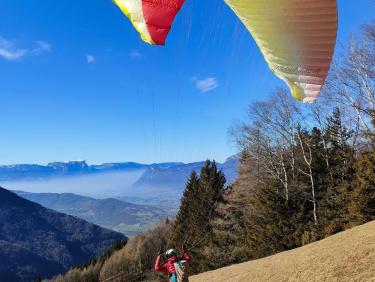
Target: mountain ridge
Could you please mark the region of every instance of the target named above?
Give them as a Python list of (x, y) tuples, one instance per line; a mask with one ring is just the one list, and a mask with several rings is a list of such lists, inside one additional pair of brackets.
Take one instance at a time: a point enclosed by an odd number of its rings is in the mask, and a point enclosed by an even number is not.
[(169, 209), (153, 206), (137, 204), (127, 202), (112, 198), (104, 199), (97, 199), (90, 197), (78, 195), (71, 193), (33, 193), (21, 191), (13, 191), (19, 196), (33, 202), (35, 202), (47, 208), (78, 217), (95, 224), (124, 234), (129, 237), (137, 235), (140, 231), (151, 228), (161, 220), (174, 216), (174, 212)]
[[(0, 165), (0, 180), (16, 180), (23, 179), (44, 178), (57, 176), (72, 175), (94, 174), (97, 173), (111, 172), (153, 169), (168, 169), (188, 167), (190, 166), (194, 167), (205, 162), (193, 162), (189, 163), (177, 162), (170, 162), (146, 164), (134, 162), (118, 162), (88, 165), (86, 161), (81, 160), (79, 161), (73, 161), (51, 162), (46, 165), (34, 164), (22, 164)], [(222, 164), (224, 165), (227, 161), (231, 161), (237, 155), (230, 157)]]
[(72, 266), (87, 262), (91, 258), (99, 255), (117, 241), (126, 239), (122, 234), (106, 229), (77, 218), (48, 209), (36, 203), (26, 200), (7, 190), (0, 187), (0, 256), (2, 263), (0, 267), (0, 281), (33, 281), (37, 274), (46, 277), (57, 274), (68, 269)]

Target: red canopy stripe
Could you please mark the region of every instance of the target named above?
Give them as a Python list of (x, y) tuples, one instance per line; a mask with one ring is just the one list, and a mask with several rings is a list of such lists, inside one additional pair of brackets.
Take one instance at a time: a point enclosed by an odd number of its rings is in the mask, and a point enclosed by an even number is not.
[(142, 0), (142, 5), (143, 13), (148, 30), (151, 36), (153, 43), (157, 45), (164, 45), (167, 37), (172, 25), (175, 18), (185, 1), (186, 0)]

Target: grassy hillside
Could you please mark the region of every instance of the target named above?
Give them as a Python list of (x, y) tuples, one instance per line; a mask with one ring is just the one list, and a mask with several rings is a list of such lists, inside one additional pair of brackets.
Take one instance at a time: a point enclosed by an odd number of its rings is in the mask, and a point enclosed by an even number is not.
[(375, 221), (369, 223), (335, 235), (321, 241), (293, 250), (282, 253), (262, 259), (240, 264), (201, 274), (190, 278), (190, 282), (199, 282), (208, 281), (212, 282), (231, 281), (305, 281), (375, 281)]

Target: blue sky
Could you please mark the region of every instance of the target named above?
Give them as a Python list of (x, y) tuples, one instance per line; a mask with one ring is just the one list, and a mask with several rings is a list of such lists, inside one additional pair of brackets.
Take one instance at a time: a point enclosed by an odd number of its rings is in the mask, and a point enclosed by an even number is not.
[[(109, 0), (52, 1), (42, 0), (0, 0), (0, 107), (1, 111), (0, 128), (0, 164), (25, 163), (46, 163), (50, 161), (84, 159), (91, 163), (115, 161), (161, 162), (168, 161), (195, 161), (210, 158), (220, 161), (237, 152), (227, 133), (229, 128), (236, 120), (245, 119), (247, 106), (253, 101), (264, 98), (275, 88), (283, 85), (268, 69), (250, 36), (222, 0), (188, 0), (176, 20), (165, 47), (153, 47), (143, 43), (128, 21)], [(360, 25), (375, 15), (375, 6), (372, 0), (339, 0), (340, 18), (339, 43), (345, 45), (351, 34), (357, 32)]]

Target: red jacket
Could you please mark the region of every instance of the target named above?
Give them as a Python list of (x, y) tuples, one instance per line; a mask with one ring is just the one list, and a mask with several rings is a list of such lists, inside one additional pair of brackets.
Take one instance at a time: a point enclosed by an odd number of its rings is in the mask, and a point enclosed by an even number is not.
[(174, 265), (174, 263), (179, 261), (184, 260), (188, 262), (192, 259), (191, 258), (188, 253), (187, 251), (184, 251), (182, 258), (178, 258), (177, 256), (174, 256), (170, 258), (163, 264), (161, 262), (162, 256), (160, 255), (157, 257), (154, 268), (154, 271), (159, 272), (166, 272), (169, 274), (175, 274), (176, 272)]

